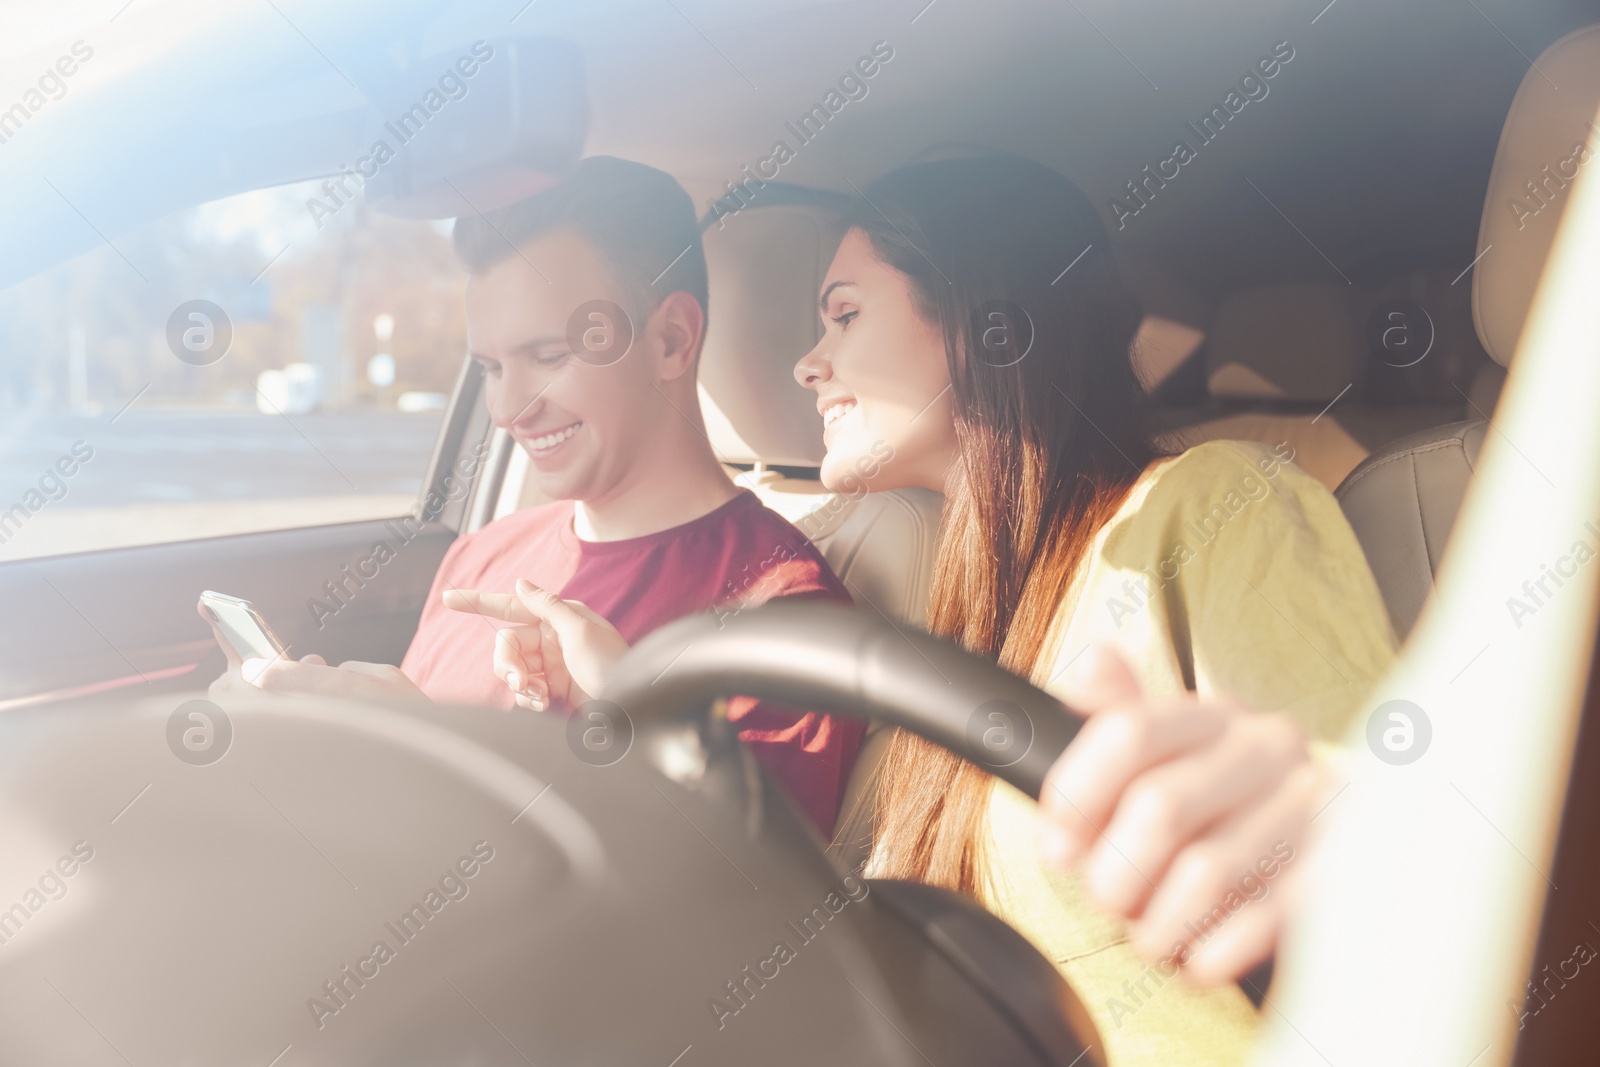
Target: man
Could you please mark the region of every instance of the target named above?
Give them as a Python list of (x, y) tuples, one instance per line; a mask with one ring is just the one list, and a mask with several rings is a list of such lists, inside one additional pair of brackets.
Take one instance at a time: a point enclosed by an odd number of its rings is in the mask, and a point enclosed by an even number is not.
[[(706, 322), (706, 268), (691, 200), (670, 175), (639, 164), (598, 156), (585, 160), (558, 186), (504, 209), (456, 221), (455, 248), (470, 272), (465, 296), (471, 357), (484, 368), (488, 410), (530, 456), (530, 471), (551, 503), (514, 513), (456, 541), (441, 564), (415, 637), (400, 667), (358, 663), (329, 667), (320, 658), (244, 664), (243, 676), (258, 688), (387, 700), (408, 699), (570, 711), (591, 696), (628, 645), (670, 620), (707, 609), (736, 610), (776, 596), (810, 596), (849, 602), (844, 588), (803, 534), (728, 479), (704, 432), (695, 374)], [(729, 710), (744, 739), (824, 834), (830, 833), (862, 733), (859, 722), (741, 701)], [(212, 686), (215, 697), (245, 683), (236, 669)]]

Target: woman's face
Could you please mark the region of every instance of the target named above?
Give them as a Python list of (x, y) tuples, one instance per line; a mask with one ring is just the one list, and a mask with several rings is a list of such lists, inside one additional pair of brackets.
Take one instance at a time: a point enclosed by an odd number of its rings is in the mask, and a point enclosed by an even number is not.
[(798, 382), (817, 393), (818, 409), (823, 418), (826, 452), (820, 479), (833, 491), (854, 492), (918, 486), (944, 491), (946, 475), (957, 456), (953, 396), (940, 326), (921, 317), (910, 280), (875, 256), (869, 238), (857, 229), (846, 234), (824, 279), (820, 303), (825, 335), (794, 367)]

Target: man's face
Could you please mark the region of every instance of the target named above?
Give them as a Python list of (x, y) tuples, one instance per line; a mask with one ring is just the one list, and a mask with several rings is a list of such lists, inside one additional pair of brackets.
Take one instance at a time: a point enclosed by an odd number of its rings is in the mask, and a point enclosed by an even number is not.
[[(625, 355), (574, 355), (568, 339), (569, 326), (584, 305), (601, 300), (620, 310), (624, 296), (596, 251), (580, 235), (560, 230), (533, 240), (485, 273), (470, 278), (466, 290), (467, 329), (471, 356), (485, 368), (487, 404), (495, 425), (509, 430), (531, 459), (539, 486), (551, 499), (599, 499), (625, 479), (641, 449), (647, 446), (659, 416), (661, 395), (656, 388), (654, 355), (660, 344), (648, 322), (631, 324), (636, 333)], [(599, 318), (580, 314), (580, 331), (610, 330), (625, 338), (628, 325), (610, 321), (613, 313), (602, 310)], [(609, 340), (591, 331), (589, 337)]]

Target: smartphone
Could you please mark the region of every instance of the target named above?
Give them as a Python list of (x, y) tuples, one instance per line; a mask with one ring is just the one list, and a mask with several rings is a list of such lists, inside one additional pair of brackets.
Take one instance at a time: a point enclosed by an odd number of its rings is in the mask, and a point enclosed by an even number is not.
[(199, 603), (202, 610), (215, 624), (233, 650), (243, 659), (257, 658), (270, 660), (287, 656), (287, 648), (278, 638), (253, 604), (246, 600), (207, 590), (200, 594)]

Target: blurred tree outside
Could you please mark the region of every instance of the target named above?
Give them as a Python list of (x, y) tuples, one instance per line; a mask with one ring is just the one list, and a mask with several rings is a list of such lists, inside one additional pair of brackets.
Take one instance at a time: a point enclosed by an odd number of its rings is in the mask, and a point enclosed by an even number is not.
[[(247, 193), (166, 217), (0, 293), (0, 405), (63, 409), (75, 402), (116, 410), (147, 386), (140, 405), (253, 407), (257, 376), (318, 355), (307, 351), (308, 337), (324, 336), (332, 352), (323, 356), (326, 408), (393, 407), (394, 398), (406, 391), (449, 392), (465, 355), (465, 328), (461, 292), (464, 274), (450, 250), (449, 224), (387, 217), (353, 201), (318, 227), (304, 206), (318, 185), (309, 183)], [(209, 366), (192, 366), (176, 358), (166, 343), (167, 320), (179, 303), (207, 299), (224, 308), (233, 326), (232, 344), (224, 358)], [(393, 355), (396, 376), (392, 386), (381, 389), (367, 382), (367, 360), (381, 351)], [(375, 318), (393, 316), (392, 338), (381, 342), (373, 331)]]

